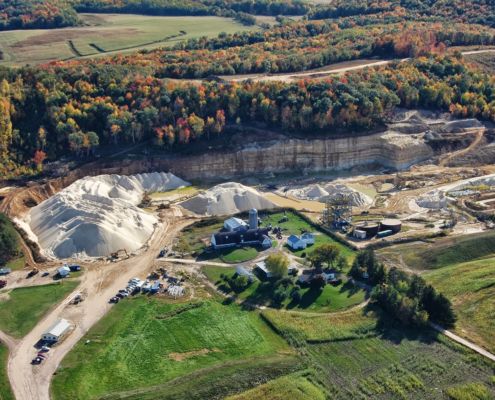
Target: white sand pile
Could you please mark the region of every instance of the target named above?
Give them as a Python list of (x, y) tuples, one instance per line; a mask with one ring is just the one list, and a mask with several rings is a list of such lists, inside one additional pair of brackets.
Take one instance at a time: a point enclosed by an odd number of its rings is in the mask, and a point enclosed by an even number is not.
[(416, 203), (419, 207), (431, 209), (441, 209), (447, 207), (447, 200), (443, 192), (438, 190), (434, 190), (425, 194), (421, 196), (416, 199)]
[(253, 208), (260, 209), (265, 209), (274, 208), (275, 206), (272, 202), (266, 199), (256, 190), (238, 183), (230, 182), (215, 186), (204, 192), (190, 199), (180, 203), (181, 206), (197, 214), (204, 215), (229, 215), (248, 210)]
[(188, 183), (169, 173), (150, 173), (130, 176), (112, 175), (104, 175), (80, 179), (57, 194), (31, 209), (26, 221), (37, 238), (42, 249), (47, 256), (62, 258), (75, 257), (95, 257), (104, 256), (121, 249), (131, 252), (140, 248), (152, 234), (157, 218), (137, 207), (146, 192), (165, 191), (189, 185)]
[(342, 194), (349, 195), (354, 206), (359, 207), (364, 207), (372, 204), (372, 198), (345, 185), (330, 183), (322, 185), (316, 184), (288, 190), (288, 194), (300, 199), (307, 200), (311, 200), (323, 202), (329, 198), (332, 199)]

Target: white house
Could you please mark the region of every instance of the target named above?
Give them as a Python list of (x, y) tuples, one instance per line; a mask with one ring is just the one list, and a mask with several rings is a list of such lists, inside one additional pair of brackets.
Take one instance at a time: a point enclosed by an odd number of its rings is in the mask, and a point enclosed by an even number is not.
[(231, 232), (242, 231), (246, 230), (249, 228), (247, 223), (241, 219), (239, 218), (233, 217), (224, 221), (224, 227), (227, 231)]
[(305, 249), (307, 246), (306, 242), (297, 236), (293, 235), (291, 235), (287, 240), (287, 244), (292, 250), (296, 250)]
[(67, 265), (63, 265), (65, 266), (58, 268), (57, 273), (58, 271), (58, 275), (62, 278), (64, 278), (70, 275), (71, 270)]
[(304, 233), (301, 237), (301, 241), (302, 239), (306, 244), (307, 246), (315, 244), (315, 235), (312, 233), (306, 232), (308, 233)]
[(60, 340), (70, 329), (71, 325), (68, 320), (63, 319), (59, 319), (49, 330), (42, 334), (42, 340), (52, 342), (56, 342)]

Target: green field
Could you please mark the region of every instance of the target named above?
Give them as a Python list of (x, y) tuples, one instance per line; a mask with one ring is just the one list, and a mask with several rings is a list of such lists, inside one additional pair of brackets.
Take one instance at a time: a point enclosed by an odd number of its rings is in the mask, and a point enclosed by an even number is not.
[(76, 57), (109, 54), (168, 46), (173, 45), (178, 41), (201, 36), (216, 36), (222, 32), (233, 33), (239, 31), (258, 28), (254, 27), (247, 27), (231, 19), (211, 16), (205, 17), (175, 17), (147, 16), (127, 14), (81, 14), (82, 19), (86, 26), (74, 28), (70, 28), (43, 30), (20, 30), (0, 32), (0, 49), (4, 54), (4, 59), (0, 64), (9, 65), (18, 65), (44, 63), (53, 60), (68, 59)]
[[(206, 370), (211, 379), (211, 371), (229, 371), (229, 367), (234, 367), (244, 363), (247, 369), (266, 357), (267, 365), (281, 356), (293, 357), (293, 353), (283, 340), (268, 327), (257, 313), (243, 311), (236, 305), (225, 306), (213, 301), (184, 304), (171, 304), (165, 301), (140, 297), (121, 302), (113, 308), (107, 316), (88, 333), (64, 360), (53, 382), (52, 389), (54, 399), (93, 399), (105, 394), (143, 389), (136, 398), (156, 398), (158, 392), (153, 388), (185, 375)], [(184, 390), (195, 383), (186, 381), (182, 382)], [(115, 394), (115, 398), (119, 398), (120, 394)], [(215, 378), (226, 378), (222, 375)], [(88, 339), (90, 344), (84, 344)]]
[[(299, 235), (304, 232), (311, 232), (316, 234), (315, 243), (314, 245), (310, 246), (306, 249), (292, 252), (300, 257), (304, 253), (309, 254), (318, 246), (325, 243), (331, 243), (336, 245), (341, 251), (344, 256), (350, 261), (354, 258), (354, 252), (348, 247), (343, 245), (324, 233), (318, 232), (313, 225), (310, 224), (297, 214), (290, 211), (284, 212), (280, 212), (272, 214), (262, 215), (262, 221), (265, 226), (269, 224), (281, 227), (284, 235), (290, 235), (292, 234)], [(280, 222), (284, 216), (288, 219), (286, 222)], [(288, 251), (291, 251), (287, 248)]]
[(362, 338), (368, 336), (375, 336), (378, 321), (374, 311), (365, 311), (362, 309), (357, 309), (344, 312), (332, 313), (325, 315), (312, 314), (297, 312), (281, 312), (273, 310), (264, 310), (262, 314), (266, 318), (275, 326), (277, 330), (286, 334), (297, 337), (299, 339), (311, 341), (331, 341)]
[(452, 301), (458, 320), (455, 330), (459, 335), (467, 337), (491, 351), (495, 352), (495, 278), (495, 257), (465, 263), (457, 264), (439, 269), (424, 275), (425, 279)]
[(20, 288), (0, 292), (0, 329), (9, 335), (20, 338), (27, 334), (47, 312), (51, 307), (59, 302), (63, 299), (76, 288), (79, 282), (75, 281), (64, 281), (59, 283), (47, 285)]
[[(348, 284), (341, 284), (336, 286), (326, 285), (321, 291), (306, 287), (300, 289), (301, 299), (299, 303), (293, 304), (289, 297), (281, 304), (273, 304), (273, 288), (265, 283), (256, 280), (244, 290), (240, 292), (234, 292), (227, 282), (224, 281), (221, 276), (223, 274), (231, 279), (235, 274), (235, 267), (230, 268), (207, 266), (202, 270), (210, 281), (226, 294), (233, 295), (240, 300), (247, 303), (302, 311), (321, 312), (334, 312), (344, 310), (361, 303), (365, 300), (366, 294), (364, 290), (358, 289)], [(291, 278), (295, 281), (296, 278)]]
[(486, 386), (492, 399), (495, 394), (495, 387), (490, 383), (493, 372), (493, 364), (487, 365), (484, 360), (465, 349), (444, 341), (435, 339), (434, 334), (411, 332), (386, 328), (380, 337), (373, 337), (344, 341), (307, 345), (308, 357), (319, 372), (318, 378), (322, 380), (332, 394), (332, 399), (416, 399), (421, 400), (446, 398), (445, 393), (460, 384), (476, 384)]
[(8, 352), (7, 348), (0, 343), (0, 400), (15, 400), (11, 390), (10, 385), (7, 374), (6, 365), (7, 367)]
[(491, 231), (457, 237), (449, 237), (436, 239), (430, 243), (420, 242), (416, 242), (394, 246), (378, 250), (377, 254), (381, 259), (388, 260), (400, 265), (403, 261), (409, 268), (420, 271), (436, 269), (458, 263), (475, 260), (495, 254), (495, 232)]
[(227, 398), (226, 400), (256, 400), (260, 399), (267, 400), (284, 400), (288, 399), (295, 400), (325, 400), (326, 398), (325, 394), (320, 387), (317, 386), (306, 377), (301, 374), (292, 374), (274, 380), (238, 395), (235, 395)]
[(23, 255), (19, 257), (9, 261), (6, 263), (5, 267), (7, 267), (14, 271), (17, 270), (23, 269), (25, 265), (25, 256)]

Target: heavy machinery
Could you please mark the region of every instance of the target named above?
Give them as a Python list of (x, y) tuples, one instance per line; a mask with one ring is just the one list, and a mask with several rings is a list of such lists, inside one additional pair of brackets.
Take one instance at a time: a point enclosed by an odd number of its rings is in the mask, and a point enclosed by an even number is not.
[(38, 274), (39, 273), (39, 269), (35, 267), (30, 271), (29, 272), (27, 276), (27, 278), (30, 278)]
[(111, 253), (111, 257), (112, 259), (116, 259), (120, 258), (121, 254), (124, 253), (127, 259), (128, 257), (129, 259), (129, 255), (126, 250), (127, 249), (120, 249), (115, 252)]

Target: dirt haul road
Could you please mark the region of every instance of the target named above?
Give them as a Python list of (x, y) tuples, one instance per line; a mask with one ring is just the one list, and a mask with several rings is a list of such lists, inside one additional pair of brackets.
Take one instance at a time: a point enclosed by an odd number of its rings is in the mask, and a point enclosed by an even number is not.
[[(96, 323), (110, 310), (111, 306), (108, 302), (120, 289), (125, 288), (129, 279), (135, 276), (143, 278), (151, 271), (157, 254), (161, 248), (170, 244), (180, 230), (190, 222), (183, 219), (180, 210), (172, 207), (166, 214), (163, 223), (159, 224), (149, 242), (148, 248), (140, 254), (132, 258), (115, 263), (102, 263), (93, 265), (86, 270), (77, 289), (52, 310), (31, 332), (11, 348), (8, 364), (8, 373), (13, 392), (17, 400), (50, 400), (50, 380), (65, 355), (72, 349), (89, 329)], [(60, 318), (64, 318), (70, 321), (74, 326), (74, 330), (58, 345), (49, 352), (46, 360), (40, 366), (33, 366), (29, 364), (36, 354), (35, 346), (43, 333)], [(84, 293), (86, 299), (78, 305), (68, 305), (74, 295), (80, 292)]]
[[(229, 81), (240, 82), (248, 80), (259, 81), (274, 81), (289, 82), (301, 79), (322, 79), (327, 77), (330, 75), (337, 75), (368, 68), (383, 66), (396, 62), (405, 62), (410, 60), (410, 58), (402, 58), (404, 59), (384, 60), (354, 60), (330, 65), (320, 68), (311, 70), (281, 74), (275, 74), (271, 75), (267, 74), (249, 74), (229, 75), (219, 76), (224, 80)], [(465, 51), (461, 53), (464, 56), (489, 53), (495, 53), (495, 49), (481, 49), (483, 50)]]

